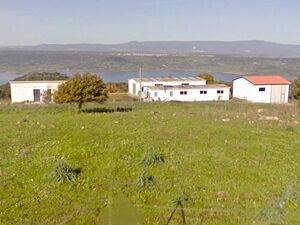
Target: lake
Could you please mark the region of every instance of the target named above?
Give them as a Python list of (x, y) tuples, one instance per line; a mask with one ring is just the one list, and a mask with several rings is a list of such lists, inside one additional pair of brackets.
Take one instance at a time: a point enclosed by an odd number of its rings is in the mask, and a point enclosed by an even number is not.
[[(127, 82), (127, 80), (131, 78), (138, 77), (140, 72), (136, 71), (124, 71), (106, 72), (92, 71), (93, 73), (98, 74), (101, 76), (104, 82)], [(143, 71), (142, 74), (143, 77), (151, 77), (172, 76), (177, 77), (190, 76), (194, 76), (199, 72), (197, 71), (193, 71), (171, 70), (165, 70), (163, 71)], [(215, 80), (224, 81), (231, 81), (236, 78), (240, 77), (242, 75), (230, 73), (216, 72), (217, 73), (213, 73)], [(14, 79), (19, 76), (22, 76), (22, 74), (16, 74), (4, 72), (0, 72), (0, 85)], [(289, 80), (293, 80), (294, 78), (291, 74), (287, 74), (282, 75), (287, 79)], [(67, 74), (67, 72), (65, 71), (58, 71), (65, 74)], [(73, 70), (70, 74), (74, 74)]]
[[(125, 71), (107, 72), (91, 71), (94, 73), (101, 75), (102, 78), (104, 82), (127, 82), (127, 80), (134, 77), (138, 77), (139, 75), (138, 71)], [(195, 71), (191, 71), (171, 70), (165, 70), (163, 71), (143, 71), (142, 74), (143, 77), (151, 77), (172, 76), (176, 77), (189, 76), (194, 76), (199, 72)], [(214, 76), (216, 80), (229, 81), (231, 81), (236, 78), (240, 76), (241, 75), (227, 73), (223, 73), (219, 72), (220, 73), (213, 73)], [(0, 84), (3, 84), (9, 81), (14, 79), (19, 76), (22, 76), (22, 74), (16, 74), (4, 72), (0, 72)], [(66, 74), (68, 74), (64, 71), (59, 71)], [(73, 71), (72, 73), (69, 74), (73, 74)]]

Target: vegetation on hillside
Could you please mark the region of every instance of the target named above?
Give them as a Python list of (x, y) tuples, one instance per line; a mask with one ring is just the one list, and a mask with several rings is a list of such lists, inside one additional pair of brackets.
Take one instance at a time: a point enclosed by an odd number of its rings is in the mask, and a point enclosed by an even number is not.
[[(166, 224), (170, 218), (169, 224), (191, 224), (224, 225), (281, 223), (291, 225), (298, 225), (300, 220), (299, 207), (299, 191), (300, 157), (299, 153), (300, 115), (295, 115), (295, 105), (275, 105), (251, 104), (242, 102), (186, 103), (142, 103), (109, 99), (100, 106), (111, 109), (120, 108), (132, 108), (132, 111), (124, 113), (120, 112), (88, 114), (84, 113), (76, 114), (72, 106), (58, 105), (28, 105), (0, 106), (0, 191), (0, 223), (9, 224), (78, 224), (103, 224), (104, 219), (125, 217), (133, 214), (131, 209), (136, 209), (142, 218), (141, 225)], [(61, 183), (48, 179), (49, 173), (56, 170), (55, 174), (68, 174), (75, 167), (81, 168), (81, 173), (73, 180), (74, 174), (69, 175), (73, 181)], [(158, 162), (162, 154), (164, 158), (163, 163), (152, 163), (148, 167), (138, 163), (144, 158)], [(144, 152), (150, 147), (160, 154), (149, 157)], [(61, 159), (69, 165), (66, 169), (54, 166)], [(92, 108), (100, 105), (88, 102), (85, 107)], [(119, 195), (124, 196), (124, 200), (119, 200)]]
[(10, 52), (0, 51), (0, 71), (4, 71), (22, 73), (33, 71), (64, 71), (68, 69), (75, 72), (82, 71), (137, 71), (140, 64), (144, 70), (199, 70), (211, 72), (250, 73), (278, 73), (295, 75), (299, 73), (300, 69), (300, 58), (277, 58), (255, 57), (249, 57), (218, 55), (196, 54), (177, 54), (147, 55), (139, 54), (141, 55), (111, 52), (104, 53), (100, 52), (34, 52), (14, 51)]
[(78, 112), (80, 112), (82, 107), (83, 103), (89, 102), (93, 102), (102, 103), (108, 98), (108, 93), (105, 85), (99, 76), (94, 74), (88, 73), (81, 74), (76, 74), (71, 77), (64, 83), (58, 86), (58, 90), (54, 94), (54, 102), (59, 103), (76, 103), (78, 106)]

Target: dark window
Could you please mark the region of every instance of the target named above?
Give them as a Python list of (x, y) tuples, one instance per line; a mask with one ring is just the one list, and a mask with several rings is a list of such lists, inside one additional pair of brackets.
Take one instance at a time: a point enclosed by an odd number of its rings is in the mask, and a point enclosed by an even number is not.
[(259, 92), (265, 92), (265, 88), (259, 88)]
[(154, 96), (157, 97), (157, 92), (154, 92)]
[(173, 96), (173, 91), (170, 91), (170, 96)]
[(155, 84), (155, 86), (163, 86), (163, 84)]
[(182, 85), (189, 85), (189, 83), (182, 83)]
[(206, 90), (202, 90), (201, 92), (200, 90), (200, 94), (207, 94), (207, 91)]
[(180, 91), (180, 95), (187, 95), (187, 91)]
[(217, 94), (223, 94), (225, 92), (222, 90), (217, 90)]

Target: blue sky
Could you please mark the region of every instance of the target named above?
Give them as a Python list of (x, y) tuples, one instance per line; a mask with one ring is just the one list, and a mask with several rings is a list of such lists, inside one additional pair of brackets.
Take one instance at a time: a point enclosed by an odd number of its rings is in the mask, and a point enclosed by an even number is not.
[(264, 40), (282, 43), (300, 44), (300, 0), (294, 0), (50, 0), (0, 0), (0, 46), (13, 45), (32, 45), (44, 43), (117, 43), (131, 41), (182, 40), (222, 40), (226, 41), (239, 40)]

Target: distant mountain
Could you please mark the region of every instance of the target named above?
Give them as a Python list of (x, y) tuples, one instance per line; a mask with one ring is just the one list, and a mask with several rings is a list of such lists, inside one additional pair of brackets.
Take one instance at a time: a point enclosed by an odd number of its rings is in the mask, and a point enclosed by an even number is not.
[(22, 50), (23, 51), (81, 51), (92, 52), (136, 52), (181, 53), (191, 53), (223, 55), (261, 56), (272, 57), (300, 57), (300, 45), (293, 45), (273, 43), (274, 42), (259, 41), (253, 40), (255, 41), (234, 41), (230, 42), (216, 41), (165, 41), (139, 42), (135, 41), (121, 44), (108, 44), (110, 45), (100, 44), (45, 44), (34, 46), (0, 47), (0, 51)]

